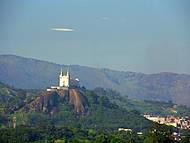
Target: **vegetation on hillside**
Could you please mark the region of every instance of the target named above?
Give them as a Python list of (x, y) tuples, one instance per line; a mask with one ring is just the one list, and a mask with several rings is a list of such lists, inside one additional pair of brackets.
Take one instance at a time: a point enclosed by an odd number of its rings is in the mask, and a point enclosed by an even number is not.
[[(186, 130), (183, 134), (184, 136), (181, 141), (174, 141), (174, 138), (171, 133), (178, 130), (172, 127), (157, 124), (147, 120), (140, 114), (136, 109), (142, 106), (144, 110), (148, 110), (149, 107), (144, 107), (141, 103), (149, 103), (156, 106), (163, 106), (169, 108), (171, 103), (166, 103), (147, 101), (142, 101), (138, 104), (132, 100), (120, 96), (119, 93), (112, 90), (105, 90), (100, 88), (93, 91), (82, 89), (88, 105), (88, 110), (86, 114), (79, 114), (74, 110), (74, 106), (65, 98), (59, 96), (55, 93), (49, 94), (52, 98), (47, 98), (47, 107), (48, 109), (51, 102), (51, 109), (57, 108), (53, 114), (45, 112), (41, 109), (36, 110), (30, 106), (28, 106), (41, 96), (39, 91), (18, 90), (7, 86), (1, 83), (0, 92), (2, 97), (6, 97), (9, 102), (3, 102), (3, 98), (1, 98), (0, 102), (3, 103), (1, 107), (0, 122), (0, 142), (4, 143), (15, 142), (31, 142), (40, 143), (44, 142), (57, 143), (125, 143), (153, 143), (151, 142), (160, 143), (170, 142), (183, 143), (189, 141), (190, 132)], [(13, 116), (16, 116), (16, 120), (17, 127), (13, 130)], [(118, 131), (119, 128), (131, 129), (133, 131)], [(160, 109), (156, 107), (155, 111), (159, 111)], [(26, 105), (30, 110), (25, 110)], [(182, 109), (186, 111), (183, 107)]]
[(116, 104), (117, 105), (130, 111), (133, 110), (135, 110), (141, 113), (142, 114), (149, 113), (147, 114), (161, 115), (165, 116), (166, 115), (174, 115), (178, 116), (178, 115), (182, 116), (186, 116), (190, 115), (190, 108), (189, 108), (185, 106), (175, 104), (170, 101), (169, 102), (157, 101), (142, 100), (136, 99), (129, 99), (127, 95), (125, 96), (121, 96), (119, 92), (109, 89), (97, 88), (94, 90), (96, 94), (107, 97), (111, 102)]
[(5, 143), (15, 142), (16, 143), (30, 143), (34, 142), (35, 143), (68, 143), (188, 143), (189, 141), (190, 132), (186, 132), (185, 137), (183, 137), (181, 141), (176, 141), (172, 135), (172, 128), (167, 126), (155, 124), (145, 130), (140, 134), (134, 131), (128, 131), (106, 130), (102, 130), (98, 131), (93, 129), (86, 129), (79, 127), (53, 126), (55, 125), (48, 124), (44, 126), (43, 125), (39, 126), (31, 126), (33, 127), (27, 126), (17, 126), (16, 129), (10, 128), (1, 128), (0, 131), (0, 142)]
[(143, 117), (140, 114), (140, 113), (134, 110), (130, 111), (124, 110), (126, 109), (121, 108), (115, 104), (111, 103), (107, 97), (103, 96), (98, 96), (92, 91), (88, 91), (88, 89), (85, 93), (85, 95), (88, 100), (88, 113), (85, 115), (80, 115), (75, 112), (74, 107), (65, 100), (64, 100), (60, 98), (54, 101), (57, 101), (58, 109), (53, 115), (44, 113), (42, 110), (36, 111), (29, 110), (29, 112), (24, 112), (21, 107), (21, 109), (15, 112), (15, 114), (14, 114), (17, 118), (17, 123), (21, 125), (23, 124), (32, 126), (44, 124), (49, 124), (49, 123), (57, 125), (65, 125), (73, 127), (80, 126), (86, 128), (99, 129), (117, 129), (121, 127), (126, 128), (131, 128), (134, 130), (141, 130), (148, 127), (151, 123), (151, 122), (147, 120)]

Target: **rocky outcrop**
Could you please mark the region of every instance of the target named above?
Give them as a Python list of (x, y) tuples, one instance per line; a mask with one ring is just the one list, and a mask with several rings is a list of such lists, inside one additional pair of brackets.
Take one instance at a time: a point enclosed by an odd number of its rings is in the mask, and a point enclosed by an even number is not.
[(25, 112), (34, 111), (42, 111), (46, 113), (51, 113), (51, 114), (55, 112), (58, 106), (57, 105), (59, 104), (55, 104), (58, 102), (59, 95), (55, 92), (44, 92), (42, 93), (41, 94), (41, 95), (37, 97), (30, 103), (25, 106), (24, 109)]
[(74, 107), (74, 109), (77, 113), (82, 114), (86, 114), (88, 111), (88, 104), (87, 99), (81, 91), (74, 89), (70, 89), (69, 92), (69, 103), (73, 105)]
[(33, 111), (37, 111), (47, 113), (52, 115), (53, 114), (59, 110), (59, 105), (63, 104), (67, 105), (68, 104), (72, 105), (75, 112), (79, 115), (84, 115), (88, 113), (88, 102), (83, 92), (78, 89), (71, 89), (65, 90), (61, 89), (63, 90), (51, 91), (46, 91), (44, 92), (29, 104), (24, 107), (25, 112)]

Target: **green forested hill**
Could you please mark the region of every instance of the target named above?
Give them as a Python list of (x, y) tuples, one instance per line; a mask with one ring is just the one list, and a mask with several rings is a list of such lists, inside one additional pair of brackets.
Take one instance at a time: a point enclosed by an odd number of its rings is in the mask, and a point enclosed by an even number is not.
[(34, 126), (40, 126), (45, 124), (64, 125), (75, 127), (81, 126), (82, 128), (103, 129), (117, 129), (121, 127), (126, 128), (131, 128), (135, 130), (140, 130), (146, 128), (150, 126), (151, 122), (142, 117), (139, 112), (135, 111), (128, 111), (125, 109), (123, 109), (116, 105), (117, 104), (110, 103), (108, 98), (103, 96), (101, 97), (96, 95), (94, 92), (90, 91), (86, 91), (85, 94), (88, 100), (88, 113), (85, 115), (77, 115), (73, 108), (73, 106), (65, 101), (61, 101), (61, 99), (57, 99), (59, 100), (59, 107), (57, 112), (56, 112), (52, 115), (46, 114), (41, 111), (37, 112), (37, 111), (24, 112), (23, 110), (19, 110), (14, 114), (17, 116), (18, 122), (19, 124), (23, 124), (22, 123)]
[[(120, 96), (118, 92), (111, 90), (105, 90), (101, 88), (98, 88), (93, 91), (83, 89), (87, 100), (85, 104), (88, 104), (88, 109), (85, 115), (78, 115), (75, 111), (73, 105), (68, 102), (55, 93), (50, 95), (46, 100), (47, 103), (46, 108), (50, 110), (54, 110), (56, 112), (52, 115), (50, 115), (49, 112), (44, 112), (37, 107), (39, 100), (42, 95), (40, 91), (35, 91), (21, 90), (15, 89), (1, 83), (0, 89), (0, 93), (1, 111), (2, 122), (7, 121), (11, 121), (13, 116), (16, 115), (18, 124), (31, 125), (33, 126), (37, 125), (52, 124), (58, 125), (81, 126), (87, 128), (96, 128), (94, 129), (106, 128), (115, 129), (121, 127), (128, 128), (132, 128), (136, 130), (143, 129), (151, 124), (141, 116), (145, 113), (148, 113), (162, 115), (189, 115), (190, 109), (186, 107), (177, 105), (172, 103), (159, 102), (151, 101), (135, 100)], [(35, 104), (36, 108), (31, 107), (30, 104)], [(38, 99), (38, 102), (34, 102), (34, 101)]]
[[(141, 143), (154, 140), (158, 142), (172, 141), (173, 143), (172, 132), (173, 128), (163, 125), (159, 125), (149, 121), (142, 117), (140, 107), (144, 110), (148, 110), (144, 105), (150, 101), (139, 101), (140, 104), (129, 99), (125, 99), (116, 92), (111, 90), (97, 89), (94, 91), (86, 90), (82, 87), (83, 92), (83, 96), (85, 96), (85, 101), (88, 106), (87, 112), (84, 114), (78, 114), (72, 104), (67, 99), (60, 96), (55, 92), (44, 94), (40, 91), (30, 90), (21, 90), (15, 89), (1, 83), (0, 91), (1, 103), (3, 103), (2, 110), (0, 114), (0, 142), (6, 143), (13, 142), (47, 142), (74, 143), (72, 142), (81, 143)], [(46, 108), (55, 109), (53, 114), (44, 111), (43, 108), (31, 108), (31, 104), (41, 102), (34, 102), (38, 99), (43, 96), (48, 96), (46, 99)], [(16, 129), (13, 129), (12, 124), (13, 116), (16, 116), (17, 121), (17, 125)], [(133, 130), (131, 132), (118, 131), (118, 128), (129, 128)], [(187, 131), (182, 141), (188, 141), (189, 134)], [(157, 102), (155, 106), (159, 105), (164, 106), (171, 106)], [(142, 134), (137, 134), (138, 130), (142, 132)], [(151, 105), (155, 104), (151, 102), (150, 100)], [(30, 109), (25, 110), (26, 107)], [(156, 130), (158, 132), (152, 132)], [(8, 100), (12, 102), (7, 102)]]
[[(17, 90), (14, 90), (2, 84), (3, 88), (1, 89), (13, 90), (15, 94), (14, 97), (11, 97), (14, 102), (5, 102), (1, 116), (6, 117), (8, 122), (12, 123), (12, 117), (15, 116), (17, 117), (17, 125), (42, 126), (48, 124), (59, 125), (57, 126), (64, 125), (70, 126), (72, 127), (76, 127), (80, 126), (84, 128), (90, 128), (99, 130), (100, 129), (117, 129), (121, 127), (126, 128), (130, 128), (134, 130), (141, 130), (148, 127), (152, 123), (143, 117), (138, 112), (134, 110), (128, 111), (126, 109), (122, 108), (115, 104), (110, 102), (107, 97), (98, 95), (94, 92), (89, 90), (84, 90), (83, 93), (87, 100), (85, 104), (88, 104), (88, 108), (87, 113), (81, 115), (75, 112), (73, 105), (62, 97), (55, 93), (50, 93), (50, 98), (45, 99), (48, 104), (47, 104), (46, 108), (56, 109), (52, 115), (48, 112), (44, 112), (43, 108), (38, 108), (37, 102), (33, 102), (37, 99), (40, 103), (43, 96), (37, 92), (38, 95), (33, 96), (33, 98), (29, 98), (30, 96), (25, 96), (30, 94), (26, 91), (21, 93)], [(12, 95), (10, 91), (10, 94), (1, 94), (2, 98), (3, 96), (8, 97)], [(34, 106), (27, 106), (31, 104), (34, 104)], [(32, 109), (26, 109), (26, 107)]]
[(106, 96), (111, 102), (116, 104), (117, 105), (130, 111), (131, 110), (135, 110), (141, 113), (142, 114), (149, 113), (147, 114), (162, 115), (174, 115), (189, 116), (190, 114), (190, 108), (185, 106), (175, 104), (175, 103), (170, 102), (156, 101), (144, 100), (134, 99), (130, 99), (126, 96), (121, 96), (119, 92), (109, 89), (97, 88), (94, 90), (96, 94)]

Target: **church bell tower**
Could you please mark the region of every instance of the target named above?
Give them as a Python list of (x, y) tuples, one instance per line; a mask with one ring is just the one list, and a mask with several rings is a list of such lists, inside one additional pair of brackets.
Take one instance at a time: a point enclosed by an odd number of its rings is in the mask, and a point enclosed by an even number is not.
[(63, 74), (63, 71), (61, 67), (61, 72), (59, 78), (59, 86), (62, 87), (67, 87), (68, 88), (70, 84), (70, 76), (69, 69), (68, 67), (66, 75)]

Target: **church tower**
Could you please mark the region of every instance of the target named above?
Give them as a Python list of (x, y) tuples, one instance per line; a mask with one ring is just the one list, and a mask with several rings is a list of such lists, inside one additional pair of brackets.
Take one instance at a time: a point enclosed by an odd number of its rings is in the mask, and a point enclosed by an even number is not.
[(70, 78), (69, 69), (67, 69), (67, 72), (65, 76), (63, 73), (63, 71), (61, 67), (61, 72), (59, 78), (59, 86), (62, 87), (67, 87), (68, 88), (70, 84)]

